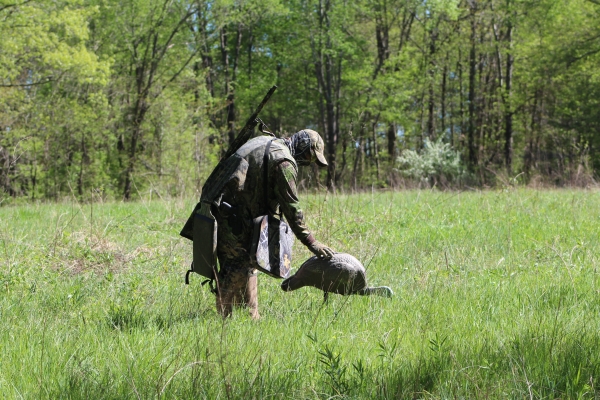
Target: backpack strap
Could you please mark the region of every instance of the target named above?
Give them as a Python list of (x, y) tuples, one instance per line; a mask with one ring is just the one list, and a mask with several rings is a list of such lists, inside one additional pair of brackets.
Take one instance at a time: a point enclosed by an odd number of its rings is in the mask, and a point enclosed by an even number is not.
[[(215, 294), (218, 292), (214, 286), (214, 279), (205, 279), (201, 284), (201, 286), (205, 286), (208, 282), (210, 289), (210, 291)], [(186, 272), (185, 277), (185, 284), (189, 286), (189, 277), (191, 272), (195, 272), (193, 270), (193, 262), (192, 265), (190, 269)]]
[(201, 286), (205, 286), (208, 282), (210, 289), (211, 293), (216, 294), (217, 294), (217, 291), (213, 284), (214, 280), (215, 279), (207, 279), (201, 283)]
[(269, 208), (268, 197), (268, 182), (269, 164), (268, 166), (270, 148), (272, 143), (275, 139), (272, 139), (266, 144), (263, 159), (263, 172), (264, 176), (263, 183), (263, 190), (264, 202), (266, 209), (266, 213), (269, 215), (273, 214)]
[[(264, 195), (263, 193), (264, 201), (266, 208), (266, 213), (269, 215), (275, 215), (269, 208), (268, 197), (268, 169), (269, 153), (272, 142), (277, 139), (273, 139), (269, 141), (265, 147), (265, 150), (263, 158), (264, 172), (263, 170), (264, 176), (264, 182), (263, 187)], [(280, 208), (279, 215), (279, 219), (283, 221), (283, 214)], [(286, 227), (286, 234), (287, 232), (287, 225)]]

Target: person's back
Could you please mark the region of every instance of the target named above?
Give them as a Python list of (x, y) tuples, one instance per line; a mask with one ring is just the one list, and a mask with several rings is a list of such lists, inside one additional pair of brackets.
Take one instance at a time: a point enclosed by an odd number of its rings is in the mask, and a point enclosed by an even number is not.
[[(248, 168), (243, 189), (233, 193), (225, 193), (222, 200), (240, 208), (241, 216), (250, 220), (270, 212), (276, 212), (279, 205), (277, 197), (273, 192), (276, 179), (274, 168), (283, 162), (288, 162), (297, 175), (297, 168), (296, 163), (287, 146), (283, 143), (283, 139), (277, 139), (267, 136), (260, 136), (250, 140), (235, 153), (248, 161)], [(265, 149), (269, 143), (268, 165), (264, 166)], [(265, 167), (268, 171), (267, 182), (265, 182)], [(265, 199), (265, 185), (267, 190)]]
[[(220, 163), (207, 180), (202, 190), (201, 203), (210, 206), (211, 212), (217, 223), (217, 240), (216, 247), (219, 264), (219, 272), (215, 278), (217, 283), (217, 311), (225, 317), (230, 315), (234, 304), (247, 304), (253, 318), (258, 318), (256, 261), (249, 252), (252, 246), (253, 220), (263, 215), (278, 213), (283, 214), (295, 236), (316, 255), (330, 258), (334, 252), (328, 247), (317, 241), (307, 228), (297, 194), (296, 184), (298, 165), (308, 165), (314, 162), (321, 166), (328, 165), (323, 154), (324, 144), (317, 132), (308, 129), (296, 133), (291, 138), (277, 139), (267, 136), (259, 136), (248, 141), (231, 156)], [(190, 227), (195, 226), (191, 217), (182, 231), (182, 236), (189, 238)], [(265, 156), (269, 165), (264, 165)]]

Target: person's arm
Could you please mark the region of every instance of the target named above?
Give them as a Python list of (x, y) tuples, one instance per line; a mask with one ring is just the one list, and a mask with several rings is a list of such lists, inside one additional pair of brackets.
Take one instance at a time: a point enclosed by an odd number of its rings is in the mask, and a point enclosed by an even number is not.
[(334, 254), (333, 250), (317, 241), (309, 230), (304, 221), (304, 216), (298, 199), (296, 184), (297, 173), (295, 167), (288, 161), (283, 161), (274, 167), (273, 175), (274, 185), (274, 193), (282, 212), (289, 224), (296, 237), (315, 254), (329, 258)]

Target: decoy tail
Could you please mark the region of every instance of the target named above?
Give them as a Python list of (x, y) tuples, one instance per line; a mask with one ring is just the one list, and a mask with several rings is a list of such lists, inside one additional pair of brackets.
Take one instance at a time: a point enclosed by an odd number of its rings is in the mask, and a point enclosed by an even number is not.
[(378, 287), (368, 287), (361, 290), (356, 293), (363, 296), (375, 295), (383, 297), (392, 297), (394, 293), (393, 293), (392, 289), (386, 286), (382, 286)]

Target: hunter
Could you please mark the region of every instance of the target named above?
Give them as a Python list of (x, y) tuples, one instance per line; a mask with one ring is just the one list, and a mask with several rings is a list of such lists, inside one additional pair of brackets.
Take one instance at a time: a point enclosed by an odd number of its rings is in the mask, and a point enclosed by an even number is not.
[[(207, 196), (218, 199), (219, 207), (215, 207), (213, 199), (210, 211), (217, 223), (216, 252), (219, 263), (219, 270), (216, 279), (216, 310), (224, 317), (231, 315), (233, 305), (243, 305), (247, 306), (253, 319), (259, 319), (257, 288), (257, 275), (256, 262), (250, 253), (253, 237), (253, 220), (262, 215), (283, 214), (297, 239), (318, 257), (330, 258), (335, 254), (333, 250), (315, 239), (304, 222), (304, 216), (300, 206), (296, 186), (298, 166), (307, 166), (314, 162), (323, 168), (328, 165), (323, 153), (325, 144), (319, 134), (315, 130), (304, 129), (287, 138), (275, 139), (269, 136), (259, 136), (248, 141), (224, 162), (237, 166), (235, 172), (225, 176), (236, 184), (212, 184), (219, 187), (217, 191), (205, 184), (201, 198)], [(180, 235), (193, 240), (187, 223)], [(268, 159), (266, 183), (263, 162)]]

